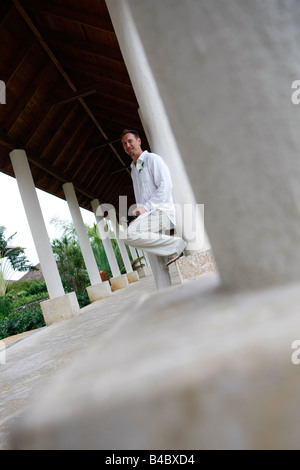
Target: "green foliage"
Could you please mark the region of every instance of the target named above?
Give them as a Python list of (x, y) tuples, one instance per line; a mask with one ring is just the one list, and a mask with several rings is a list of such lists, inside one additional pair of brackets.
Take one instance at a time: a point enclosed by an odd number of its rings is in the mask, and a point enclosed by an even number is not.
[(27, 304), (34, 301), (46, 298), (48, 297), (47, 289), (45, 281), (42, 280), (38, 282), (33, 280), (27, 281), (17, 281), (13, 283), (8, 285), (7, 293), (6, 294), (6, 298), (10, 300), (13, 308), (17, 308), (21, 305)]
[(43, 281), (37, 282), (32, 282), (27, 290), (27, 295), (32, 295), (39, 294), (45, 292), (47, 292), (47, 287), (45, 281), (41, 280)]
[(137, 258), (136, 259), (131, 261), (131, 263), (133, 270), (136, 270), (146, 265), (143, 262), (142, 264), (142, 260), (144, 260), (144, 257), (142, 256)]
[(12, 247), (8, 244), (13, 240), (11, 239), (16, 235), (14, 234), (5, 239), (6, 228), (4, 226), (0, 226), (0, 296), (3, 297), (5, 296), (8, 285), (8, 279), (12, 276), (13, 270), (22, 271), (35, 270), (33, 269), (37, 269), (29, 263), (24, 253), (24, 249), (20, 247)]
[[(95, 258), (99, 271), (105, 271), (108, 280), (112, 277), (112, 273), (110, 267), (106, 254), (102, 240), (99, 235), (97, 224), (95, 224), (91, 227), (87, 226), (87, 230)], [(117, 243), (114, 239), (111, 239), (112, 244), (119, 266), (122, 265), (122, 260)]]
[(25, 295), (20, 295), (20, 293), (17, 294), (17, 298), (11, 300), (11, 306), (12, 308), (16, 308), (33, 303), (34, 302), (45, 300), (49, 298), (49, 296), (47, 292), (43, 292), (36, 294), (31, 295), (27, 295), (27, 292), (25, 292)]
[(10, 300), (5, 297), (1, 296), (0, 299), (0, 316), (5, 316), (12, 312), (12, 308)]
[(77, 297), (84, 298), (86, 292), (86, 288), (89, 284), (89, 280), (82, 254), (77, 240), (76, 240), (71, 236), (63, 235), (61, 239), (55, 239), (52, 243), (52, 248), (57, 261), (59, 271), (65, 292), (76, 292)]
[(18, 280), (20, 281), (16, 281), (9, 284), (7, 289), (7, 293), (13, 295), (11, 296), (15, 296), (19, 291), (27, 291), (29, 296), (29, 291), (31, 291), (31, 289), (35, 289), (35, 287), (32, 288), (32, 286), (38, 285), (38, 292), (48, 291), (47, 290), (47, 289), (45, 281), (41, 280), (41, 281), (30, 280), (24, 281)]
[(27, 291), (20, 291), (17, 293), (17, 297), (25, 297), (27, 295)]
[(46, 325), (45, 324), (39, 301), (48, 298), (48, 294), (44, 280), (37, 282), (33, 280), (29, 281), (17, 281), (11, 284), (10, 283), (5, 297), (0, 297), (0, 339), (13, 335), (19, 334), (29, 330), (39, 328)]
[(35, 304), (37, 305), (24, 307), (18, 310), (11, 312), (6, 315), (0, 315), (0, 340), (10, 336), (18, 334), (45, 326), (44, 318), (39, 304)]

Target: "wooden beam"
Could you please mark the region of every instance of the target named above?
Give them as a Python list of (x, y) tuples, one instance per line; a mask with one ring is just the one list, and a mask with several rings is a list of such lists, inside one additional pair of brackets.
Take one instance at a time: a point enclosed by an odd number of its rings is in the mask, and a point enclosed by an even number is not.
[(100, 65), (95, 65), (89, 62), (83, 60), (79, 60), (61, 55), (59, 58), (59, 63), (65, 68), (73, 70), (96, 77), (102, 77), (108, 79), (112, 81), (118, 85), (124, 85), (131, 86), (130, 78), (129, 77), (125, 66), (119, 66), (117, 70), (108, 69)]
[(31, 10), (35, 10), (42, 13), (78, 23), (82, 25), (101, 30), (110, 32), (114, 32), (112, 24), (109, 18), (110, 17), (100, 16), (88, 13), (84, 10), (77, 10), (72, 7), (67, 7), (53, 1), (45, 0), (23, 0), (22, 5), (26, 8)]
[(52, 43), (70, 47), (74, 48), (78, 51), (87, 52), (96, 56), (103, 57), (110, 60), (119, 63), (125, 63), (121, 52), (119, 48), (118, 49), (89, 41), (71, 37), (65, 33), (58, 31), (54, 31), (44, 28), (41, 32), (44, 39), (47, 43)]
[(63, 105), (87, 96), (97, 93), (97, 89), (94, 88), (96, 87), (91, 87), (93, 88), (86, 91), (81, 90), (81, 91), (74, 92), (68, 96), (70, 97), (68, 98), (66, 98), (60, 101), (57, 101), (49, 103), (51, 106), (58, 106)]
[(32, 82), (21, 96), (13, 110), (6, 120), (5, 124), (8, 134), (16, 123), (20, 115), (21, 115), (25, 108), (34, 96), (43, 82), (49, 79), (49, 75), (51, 68), (53, 71), (53, 65), (46, 57), (47, 62), (46, 62)]
[(92, 200), (99, 196), (98, 195), (90, 193), (84, 188), (80, 185), (75, 182), (70, 176), (62, 172), (54, 172), (52, 165), (47, 164), (44, 160), (42, 164), (39, 155), (32, 151), (25, 148), (22, 143), (14, 142), (2, 134), (0, 136), (0, 144), (6, 147), (9, 152), (15, 149), (21, 149), (25, 150), (28, 160), (32, 164), (43, 171), (52, 176), (63, 184), (72, 181), (76, 190)]
[(120, 136), (119, 138), (110, 140), (111, 141), (107, 141), (107, 142), (97, 146), (90, 148), (91, 151), (98, 149), (104, 148), (105, 147), (111, 144), (113, 144), (119, 142), (120, 142)]
[[(63, 77), (66, 81), (70, 87), (72, 91), (77, 92), (77, 89), (69, 77), (66, 73), (54, 54), (47, 44), (34, 24), (18, 0), (11, 0), (20, 14), (26, 22), (39, 41), (41, 45)], [(79, 98), (79, 101), (89, 116), (96, 127), (106, 140), (108, 140), (107, 136), (101, 127), (99, 123), (89, 108), (84, 101), (83, 98)], [(118, 153), (114, 148), (111, 143), (109, 146), (116, 156), (119, 159), (123, 166), (126, 166), (122, 159)], [(39, 6), (41, 2), (36, 2)], [(32, 1), (36, 0), (30, 0), (30, 4)]]

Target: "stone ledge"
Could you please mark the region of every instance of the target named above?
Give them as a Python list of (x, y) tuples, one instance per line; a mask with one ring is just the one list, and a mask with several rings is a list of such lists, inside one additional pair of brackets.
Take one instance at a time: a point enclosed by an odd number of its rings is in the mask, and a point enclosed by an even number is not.
[(181, 281), (196, 279), (197, 277), (218, 272), (217, 266), (214, 257), (213, 253), (211, 249), (202, 252), (198, 252), (188, 256), (184, 256), (180, 258), (176, 261), (176, 265)]

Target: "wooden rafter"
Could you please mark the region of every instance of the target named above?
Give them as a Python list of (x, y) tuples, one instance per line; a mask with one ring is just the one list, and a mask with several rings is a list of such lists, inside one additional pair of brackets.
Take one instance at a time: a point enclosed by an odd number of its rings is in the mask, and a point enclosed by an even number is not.
[[(76, 190), (82, 194), (90, 198), (90, 200), (94, 199), (99, 196), (90, 193), (84, 188), (80, 185), (76, 183), (73, 178), (66, 174), (61, 172), (55, 172), (52, 166), (45, 162), (41, 163), (39, 156), (30, 151), (31, 152), (26, 154), (29, 162), (61, 182), (62, 184), (72, 181)], [(13, 149), (23, 148), (22, 144), (8, 140), (6, 136), (0, 135), (0, 144), (6, 147), (10, 151), (15, 150)]]
[[(0, 171), (14, 177), (13, 169), (8, 153), (15, 148), (24, 149), (27, 153), (36, 187), (64, 199), (62, 183), (72, 181), (77, 189), (79, 205), (91, 211), (90, 200), (95, 197), (102, 201), (118, 206), (118, 194), (127, 194), (131, 205), (135, 199), (128, 169), (130, 162), (123, 149), (118, 137), (124, 127), (136, 128), (142, 136), (144, 147), (148, 146), (138, 111), (139, 107), (115, 32), (111, 29), (111, 22), (105, 0), (0, 0), (0, 33), (1, 79), (6, 84), (6, 106), (0, 106)], [(93, 15), (93, 25), (88, 25)]]
[[(39, 31), (30, 18), (18, 0), (11, 0), (17, 9), (20, 14), (26, 22), (54, 64), (70, 87), (73, 92), (77, 92), (78, 91), (76, 87), (65, 71), (48, 45), (43, 38)], [(78, 100), (87, 113), (98, 130), (105, 139), (108, 140), (108, 138), (98, 121), (95, 117), (92, 112), (86, 104), (82, 97), (78, 99)], [(111, 143), (109, 146), (118, 159), (119, 159), (123, 166), (126, 166), (123, 160), (115, 149)], [(24, 3), (29, 7), (32, 4), (41, 5), (41, 3), (34, 0), (30, 0)], [(68, 12), (71, 10), (67, 8)]]
[(32, 10), (36, 10), (39, 12), (43, 12), (50, 15), (81, 24), (93, 28), (109, 32), (113, 32), (113, 28), (111, 22), (105, 17), (96, 16), (92, 14), (90, 14), (83, 10), (79, 11), (73, 8), (68, 8), (53, 1), (47, 0), (23, 0), (22, 3), (26, 8)]

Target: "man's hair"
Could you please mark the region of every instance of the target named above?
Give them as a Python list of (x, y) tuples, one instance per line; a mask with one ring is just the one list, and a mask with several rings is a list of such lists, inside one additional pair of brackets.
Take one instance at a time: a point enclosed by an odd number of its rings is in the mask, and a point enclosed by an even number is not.
[(129, 133), (133, 134), (136, 138), (136, 139), (140, 137), (138, 132), (135, 130), (124, 129), (120, 137), (121, 140), (122, 138), (122, 137), (128, 133)]

